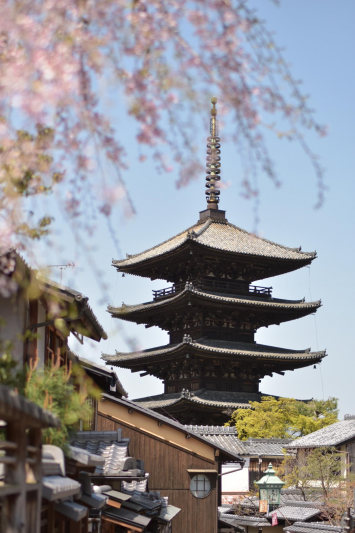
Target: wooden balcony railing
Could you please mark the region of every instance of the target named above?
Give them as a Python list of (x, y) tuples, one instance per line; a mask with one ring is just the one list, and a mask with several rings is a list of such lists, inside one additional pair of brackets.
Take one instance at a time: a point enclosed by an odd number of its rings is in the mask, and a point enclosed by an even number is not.
[[(245, 284), (238, 282), (226, 280), (210, 279), (205, 279), (201, 280), (194, 280), (189, 282), (197, 289), (215, 292), (220, 292), (238, 295), (254, 295), (268, 298), (272, 296), (272, 287), (265, 287)], [(152, 291), (154, 300), (165, 298), (178, 293), (184, 290), (186, 286), (186, 283), (179, 283), (163, 289)]]

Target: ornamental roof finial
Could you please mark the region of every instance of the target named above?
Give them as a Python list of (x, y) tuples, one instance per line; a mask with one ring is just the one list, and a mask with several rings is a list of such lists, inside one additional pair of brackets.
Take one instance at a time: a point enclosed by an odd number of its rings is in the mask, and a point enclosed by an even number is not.
[(210, 100), (213, 106), (211, 110), (210, 131), (211, 136), (207, 140), (207, 157), (206, 170), (207, 174), (206, 179), (206, 189), (207, 209), (218, 209), (219, 198), (220, 192), (218, 188), (218, 181), (220, 181), (220, 139), (218, 136), (217, 111), (216, 107), (217, 99), (218, 98), (214, 97)]

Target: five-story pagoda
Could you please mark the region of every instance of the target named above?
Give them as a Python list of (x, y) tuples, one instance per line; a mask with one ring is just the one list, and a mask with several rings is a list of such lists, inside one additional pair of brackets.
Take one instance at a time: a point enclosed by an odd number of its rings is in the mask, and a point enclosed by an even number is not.
[(107, 363), (163, 379), (165, 389), (163, 394), (135, 400), (144, 406), (164, 414), (168, 413), (184, 424), (220, 424), (227, 421), (232, 410), (249, 407), (249, 401), (260, 400), (259, 384), (262, 377), (319, 363), (326, 353), (308, 350), (290, 350), (257, 344), (253, 338), (258, 328), (296, 319), (313, 313), (320, 307), (321, 302), (292, 301), (274, 298), (271, 288), (252, 285), (255, 281), (286, 273), (310, 264), (317, 254), (282, 246), (258, 237), (235, 226), (226, 220), (225, 211), (219, 210), (220, 140), (218, 136), (215, 104), (217, 100), (213, 97), (211, 115), (211, 135), (208, 139), (206, 189), (207, 209), (201, 212), (197, 223), (169, 240), (142, 253), (128, 256), (123, 260), (113, 260), (113, 266), (120, 272), (156, 279), (162, 279), (172, 283), (170, 287), (153, 292), (153, 301), (136, 305), (109, 306), (108, 310), (113, 317), (146, 325), (146, 327), (157, 326), (169, 333), (170, 344), (138, 352), (102, 356)]

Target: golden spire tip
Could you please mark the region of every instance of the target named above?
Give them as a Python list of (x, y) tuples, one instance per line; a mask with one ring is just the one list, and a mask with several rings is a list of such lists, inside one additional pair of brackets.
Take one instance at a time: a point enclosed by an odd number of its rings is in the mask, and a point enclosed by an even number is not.
[(216, 106), (215, 108), (217, 102), (217, 98), (216, 97), (212, 97), (211, 100), (211, 104), (212, 102), (213, 108), (211, 110), (211, 114), (212, 116), (216, 116), (217, 115), (217, 111)]

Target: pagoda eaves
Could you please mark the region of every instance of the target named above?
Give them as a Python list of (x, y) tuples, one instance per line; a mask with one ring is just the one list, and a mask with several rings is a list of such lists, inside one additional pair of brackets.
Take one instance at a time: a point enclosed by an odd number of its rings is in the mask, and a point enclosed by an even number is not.
[(214, 275), (218, 277), (220, 271), (237, 279), (244, 280), (249, 283), (295, 270), (307, 265), (316, 258), (316, 252), (302, 252), (300, 248), (289, 248), (264, 239), (235, 226), (224, 219), (215, 216), (225, 212), (209, 210), (209, 219), (203, 219), (183, 232), (159, 245), (139, 254), (128, 256), (123, 260), (113, 260), (112, 264), (118, 271), (155, 279), (164, 279), (172, 282), (185, 281), (197, 275)]

